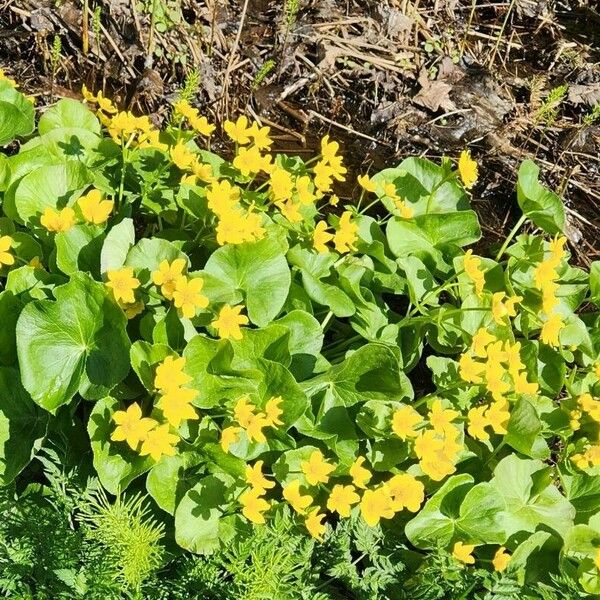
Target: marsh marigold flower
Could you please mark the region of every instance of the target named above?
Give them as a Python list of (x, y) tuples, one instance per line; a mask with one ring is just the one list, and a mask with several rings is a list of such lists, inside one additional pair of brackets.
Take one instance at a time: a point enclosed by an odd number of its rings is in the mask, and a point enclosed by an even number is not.
[(320, 450), (314, 450), (311, 454), (308, 460), (301, 462), (301, 469), (305, 476), (308, 483), (313, 486), (323, 483), (326, 484), (329, 480), (329, 474), (335, 470), (335, 466), (327, 462)]
[(458, 163), (459, 174), (465, 188), (468, 189), (472, 188), (478, 178), (478, 166), (475, 160), (472, 159), (469, 150), (466, 149), (461, 152)]
[(155, 285), (160, 286), (162, 295), (169, 300), (173, 300), (173, 293), (176, 287), (176, 283), (180, 278), (186, 265), (186, 260), (182, 258), (173, 260), (171, 264), (166, 260), (161, 261), (158, 270), (152, 272), (152, 280)]
[(485, 280), (484, 274), (480, 267), (481, 265), (481, 260), (479, 257), (473, 256), (472, 250), (468, 249), (463, 258), (463, 262), (464, 270), (474, 284), (477, 295), (481, 295), (483, 291)]
[(149, 432), (157, 425), (156, 421), (150, 418), (142, 417), (142, 412), (140, 407), (137, 403), (133, 403), (124, 411), (116, 411), (112, 417), (117, 426), (111, 435), (111, 440), (116, 441), (126, 441), (132, 450), (136, 450), (139, 443), (144, 441), (147, 437)]
[(559, 336), (560, 332), (565, 326), (561, 316), (557, 313), (553, 313), (549, 317), (543, 324), (541, 329), (540, 338), (542, 342), (551, 346), (558, 347), (560, 344)]
[(268, 400), (265, 406), (265, 410), (267, 425), (273, 427), (278, 426), (284, 423), (279, 419), (283, 413), (281, 406), (283, 399), (280, 395), (272, 398)]
[(312, 504), (312, 496), (305, 494), (303, 495), (300, 490), (300, 480), (296, 479), (291, 481), (288, 485), (283, 488), (283, 497), (295, 511), (301, 514), (305, 513), (306, 509)]
[(383, 485), (383, 486), (392, 499), (392, 507), (395, 511), (399, 511), (405, 508), (411, 512), (417, 512), (424, 500), (425, 496), (424, 485), (413, 476), (407, 473), (400, 473), (395, 475)]
[(355, 486), (362, 489), (366, 489), (367, 483), (371, 480), (372, 476), (371, 472), (362, 465), (367, 461), (364, 457), (360, 456), (355, 460), (350, 468), (349, 473)]
[(360, 511), (363, 518), (370, 527), (376, 526), (382, 518), (388, 519), (393, 518), (395, 513), (392, 507), (391, 498), (384, 488), (381, 487), (374, 490), (369, 489), (365, 491), (360, 502)]
[(360, 499), (359, 495), (357, 494), (353, 485), (346, 485), (336, 484), (333, 488), (327, 500), (327, 507), (329, 511), (338, 513), (342, 517), (346, 518), (350, 516), (351, 509), (352, 505), (358, 503)]
[(404, 441), (417, 435), (416, 427), (422, 423), (424, 419), (415, 409), (407, 405), (403, 405), (395, 411), (392, 417), (392, 431)]
[(305, 520), (305, 525), (311, 536), (317, 540), (321, 541), (326, 530), (326, 525), (321, 522), (325, 517), (325, 515), (320, 513), (318, 508), (311, 511), (307, 516)]
[(263, 513), (270, 509), (270, 505), (262, 496), (261, 490), (252, 488), (247, 490), (240, 495), (239, 501), (242, 506), (242, 514), (253, 523), (258, 524), (263, 524), (266, 522)]
[(253, 466), (247, 465), (245, 469), (245, 474), (246, 482), (254, 489), (263, 493), (264, 494), (267, 489), (271, 489), (275, 487), (275, 483), (267, 479), (262, 472), (264, 461), (258, 460)]
[(242, 333), (240, 326), (249, 324), (249, 320), (247, 316), (240, 314), (244, 307), (241, 305), (232, 306), (224, 305), (220, 310), (218, 318), (214, 320), (211, 324), (218, 332), (220, 339), (227, 339), (242, 340)]
[(170, 390), (184, 385), (192, 381), (191, 377), (183, 372), (186, 362), (185, 357), (179, 357), (167, 356), (156, 368), (155, 372), (154, 387), (164, 393)]
[(224, 452), (228, 452), (231, 445), (235, 443), (239, 440), (239, 434), (242, 430), (242, 427), (232, 426), (228, 426), (223, 429), (221, 433), (220, 443), (221, 447)]
[(326, 244), (332, 240), (334, 236), (326, 230), (328, 230), (327, 222), (323, 221), (320, 221), (316, 223), (313, 235), (313, 245), (314, 249), (321, 253), (326, 253), (330, 251)]
[(95, 224), (101, 224), (107, 221), (108, 218), (114, 207), (114, 202), (109, 200), (103, 200), (101, 190), (93, 189), (85, 195), (79, 198), (77, 202), (85, 221)]
[(10, 266), (14, 264), (15, 260), (14, 255), (10, 251), (11, 248), (14, 242), (13, 238), (7, 235), (3, 235), (5, 236), (0, 236), (0, 267), (4, 265)]
[(176, 452), (175, 446), (179, 440), (179, 436), (169, 433), (169, 424), (164, 424), (150, 431), (143, 442), (140, 451), (140, 456), (149, 455), (157, 462), (163, 455), (170, 456), (174, 456)]
[(173, 299), (175, 307), (181, 310), (184, 317), (189, 318), (193, 318), (196, 314), (197, 310), (206, 308), (209, 303), (208, 298), (201, 294), (204, 282), (200, 277), (189, 278), (182, 276), (177, 279), (173, 293)]
[(452, 556), (460, 562), (467, 564), (474, 564), (475, 560), (472, 554), (476, 545), (466, 544), (460, 541), (454, 544), (452, 552)]
[(253, 122), (247, 132), (249, 136), (253, 139), (255, 145), (259, 150), (267, 149), (271, 146), (273, 142), (270, 137), (270, 127), (266, 126), (260, 127), (257, 122)]
[(351, 220), (352, 216), (351, 212), (347, 211), (342, 214), (339, 224), (333, 239), (336, 250), (341, 253), (348, 252), (355, 249), (354, 244), (358, 238), (358, 226)]
[(485, 415), (485, 413), (489, 407), (486, 405), (471, 408), (468, 412), (467, 418), (468, 422), (467, 431), (470, 436), (481, 441), (486, 441), (490, 439), (490, 435), (484, 429), (491, 424)]
[(511, 555), (506, 552), (506, 548), (502, 546), (496, 552), (492, 561), (495, 571), (499, 572), (503, 572), (507, 567), (511, 559)]
[(40, 220), (41, 225), (49, 231), (54, 232), (64, 232), (69, 230), (75, 223), (75, 213), (73, 209), (67, 206), (59, 211), (47, 206)]
[(361, 175), (357, 176), (357, 180), (360, 186), (366, 191), (372, 193), (376, 191), (377, 187), (375, 183), (370, 179), (368, 175), (364, 174), (366, 175)]
[(133, 269), (130, 267), (125, 267), (118, 270), (109, 270), (107, 273), (108, 282), (106, 284), (107, 287), (111, 288), (114, 296), (117, 301), (127, 304), (133, 304), (135, 301), (134, 291), (140, 286), (140, 281), (133, 276)]
[(158, 405), (169, 424), (176, 428), (185, 420), (196, 420), (199, 418), (194, 408), (191, 403), (199, 393), (195, 390), (183, 387), (171, 387), (159, 400)]
[(251, 129), (248, 125), (248, 120), (245, 115), (241, 115), (235, 122), (228, 120), (224, 122), (224, 129), (228, 136), (235, 142), (241, 145), (245, 145), (250, 143)]

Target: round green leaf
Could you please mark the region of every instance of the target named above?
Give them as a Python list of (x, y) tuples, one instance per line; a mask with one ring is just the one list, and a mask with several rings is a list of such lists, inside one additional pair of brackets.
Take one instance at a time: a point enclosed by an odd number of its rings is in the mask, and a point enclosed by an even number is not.
[(129, 370), (129, 352), (130, 342), (125, 329), (126, 317), (109, 294), (107, 288), (84, 274), (77, 273), (70, 282), (53, 290), (57, 301), (43, 300), (31, 302), (22, 311), (17, 324), (17, 349), (23, 385), (38, 404), (50, 411), (68, 402), (78, 391), (84, 398), (98, 398), (105, 394), (125, 377)]

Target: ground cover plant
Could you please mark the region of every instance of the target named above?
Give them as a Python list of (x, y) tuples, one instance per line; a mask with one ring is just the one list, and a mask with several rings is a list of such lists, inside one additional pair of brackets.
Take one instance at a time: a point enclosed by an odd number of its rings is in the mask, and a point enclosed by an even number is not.
[[(230, 160), (210, 150), (215, 127), (182, 94), (174, 101), (167, 125), (159, 130), (148, 117), (121, 110), (100, 92), (83, 89), (84, 103), (63, 98), (35, 119), (34, 105), (5, 74), (0, 82), (0, 142), (11, 150), (0, 156), (1, 219), (0, 474), (5, 492), (0, 584), (16, 597), (123, 595), (134, 597), (337, 598), (577, 598), (600, 593), (599, 447), (600, 399), (600, 262), (587, 271), (570, 264), (561, 197), (540, 184), (538, 166), (526, 159), (518, 171), (517, 197), (523, 216), (500, 245), (482, 248), (480, 225), (469, 198), (479, 170), (466, 149), (454, 161), (407, 157), (398, 166), (358, 176), (356, 202), (341, 202), (335, 189), (348, 176), (338, 142), (325, 135), (318, 155), (308, 158), (271, 153), (270, 129), (242, 116), (223, 125), (236, 150)], [(47, 531), (58, 531), (66, 541), (53, 547)]]

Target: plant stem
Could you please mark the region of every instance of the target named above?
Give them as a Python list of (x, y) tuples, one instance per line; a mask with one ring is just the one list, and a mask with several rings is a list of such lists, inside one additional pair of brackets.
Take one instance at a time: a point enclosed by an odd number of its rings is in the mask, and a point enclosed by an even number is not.
[(502, 256), (506, 250), (508, 246), (521, 227), (525, 222), (527, 217), (524, 213), (517, 222), (505, 240), (496, 257), (496, 262), (499, 261)]

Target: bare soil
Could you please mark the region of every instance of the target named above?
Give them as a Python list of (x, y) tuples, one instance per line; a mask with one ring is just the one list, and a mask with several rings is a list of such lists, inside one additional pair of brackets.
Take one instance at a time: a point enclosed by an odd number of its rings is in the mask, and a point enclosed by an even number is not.
[[(600, 257), (600, 110), (596, 122), (589, 117), (600, 100), (600, 14), (595, 1), (462, 0), (0, 0), (0, 64), (36, 98), (39, 110), (60, 97), (80, 97), (81, 84), (113, 96), (121, 107), (149, 114), (159, 123), (191, 70), (200, 74), (196, 105), (216, 123), (245, 112), (273, 128), (277, 151), (311, 155), (324, 132), (341, 141), (351, 173), (339, 196), (351, 197), (357, 173), (394, 165), (407, 155), (418, 154), (435, 159), (443, 155), (456, 157), (467, 145), (480, 165), (481, 178), (472, 193), (488, 243), (500, 240), (518, 219), (514, 188), (517, 165), (527, 157), (539, 162), (545, 182), (563, 196), (567, 210), (571, 247), (581, 265)], [(218, 143), (227, 151), (223, 137)]]

